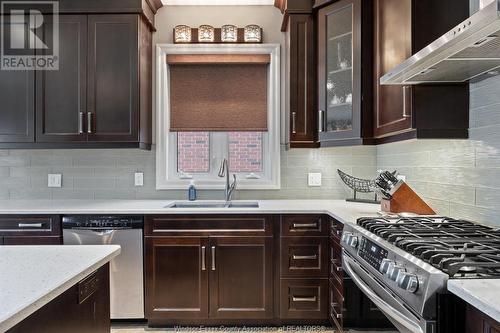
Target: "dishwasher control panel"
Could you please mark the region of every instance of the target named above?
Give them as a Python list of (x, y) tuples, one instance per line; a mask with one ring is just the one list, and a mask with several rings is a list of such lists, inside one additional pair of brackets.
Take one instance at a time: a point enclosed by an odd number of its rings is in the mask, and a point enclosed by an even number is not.
[(62, 221), (63, 229), (85, 228), (94, 229), (100, 228), (104, 229), (128, 229), (143, 228), (144, 220), (142, 216), (106, 216), (84, 215), (75, 215), (71, 216), (63, 216)]

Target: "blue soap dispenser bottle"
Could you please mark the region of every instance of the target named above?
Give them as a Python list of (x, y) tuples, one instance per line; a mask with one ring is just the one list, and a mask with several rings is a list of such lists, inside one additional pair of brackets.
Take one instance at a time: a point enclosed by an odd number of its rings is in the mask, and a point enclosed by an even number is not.
[(189, 201), (195, 201), (197, 197), (197, 191), (193, 180), (191, 180), (190, 185), (188, 189), (188, 197)]

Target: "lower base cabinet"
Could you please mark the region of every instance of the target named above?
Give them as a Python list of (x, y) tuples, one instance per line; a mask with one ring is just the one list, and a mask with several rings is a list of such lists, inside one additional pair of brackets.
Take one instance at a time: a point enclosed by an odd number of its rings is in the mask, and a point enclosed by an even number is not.
[(211, 320), (272, 319), (274, 314), (273, 309), (273, 237), (256, 237), (234, 236), (224, 237), (146, 237), (146, 317), (152, 323), (164, 322), (168, 324), (200, 320)]
[(314, 319), (323, 320), (327, 318), (328, 300), (328, 279), (281, 279), (280, 319)]
[(477, 309), (470, 305), (467, 305), (466, 310), (466, 324), (465, 333), (500, 333), (500, 323), (496, 321), (492, 318), (483, 313)]
[(90, 275), (38, 310), (6, 332), (9, 333), (24, 333), (28, 332), (45, 333), (109, 333), (111, 328), (110, 325), (110, 305), (109, 272), (109, 264), (107, 264)]

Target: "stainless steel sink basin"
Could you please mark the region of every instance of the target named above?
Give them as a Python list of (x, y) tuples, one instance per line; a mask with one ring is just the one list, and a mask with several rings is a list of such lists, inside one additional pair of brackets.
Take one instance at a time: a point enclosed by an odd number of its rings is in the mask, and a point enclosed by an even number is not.
[(229, 202), (227, 203), (222, 201), (214, 202), (196, 202), (180, 201), (178, 202), (174, 202), (164, 207), (165, 208), (182, 208), (186, 209), (221, 208), (234, 208), (232, 209), (241, 208), (259, 208), (259, 202)]

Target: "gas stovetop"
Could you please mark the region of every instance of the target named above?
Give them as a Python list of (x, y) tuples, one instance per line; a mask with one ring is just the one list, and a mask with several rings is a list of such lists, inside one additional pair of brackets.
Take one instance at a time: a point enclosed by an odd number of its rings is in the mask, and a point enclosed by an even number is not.
[(384, 239), (388, 242), (424, 261), (447, 274), (452, 278), (500, 278), (500, 230), (463, 220), (457, 220), (445, 217), (380, 217), (378, 218), (362, 218), (358, 220), (357, 224), (368, 231)]

